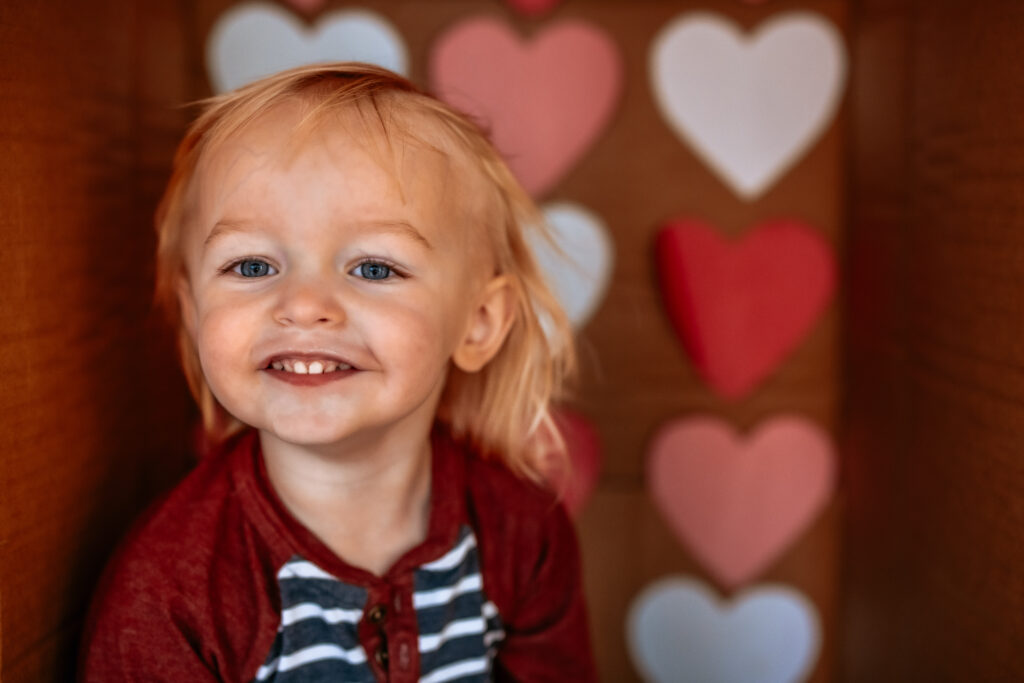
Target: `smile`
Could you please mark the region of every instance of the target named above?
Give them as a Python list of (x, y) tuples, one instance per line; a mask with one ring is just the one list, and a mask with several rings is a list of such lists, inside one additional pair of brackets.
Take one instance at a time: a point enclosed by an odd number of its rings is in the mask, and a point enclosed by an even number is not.
[(277, 354), (267, 359), (262, 366), (262, 370), (272, 378), (298, 386), (318, 386), (341, 380), (358, 372), (358, 368), (339, 358), (317, 353), (298, 353), (293, 351)]
[(316, 375), (351, 370), (352, 366), (345, 363), (329, 359), (315, 360), (285, 359), (271, 361), (267, 368), (301, 375)]

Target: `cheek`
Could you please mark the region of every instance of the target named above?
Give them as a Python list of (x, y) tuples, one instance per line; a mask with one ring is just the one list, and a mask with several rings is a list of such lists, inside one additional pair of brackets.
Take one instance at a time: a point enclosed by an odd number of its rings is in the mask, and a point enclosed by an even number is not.
[(253, 327), (247, 321), (247, 317), (244, 309), (226, 306), (209, 309), (200, 313), (197, 330), (196, 341), (204, 371), (208, 378), (215, 378), (233, 365), (247, 360), (245, 332)]
[(449, 341), (451, 336), (449, 327), (441, 316), (435, 315), (431, 305), (424, 306), (392, 308), (388, 313), (378, 316), (372, 324), (374, 333), (381, 347), (381, 351), (389, 355), (392, 362), (409, 363), (420, 366), (426, 371), (446, 362), (452, 351)]

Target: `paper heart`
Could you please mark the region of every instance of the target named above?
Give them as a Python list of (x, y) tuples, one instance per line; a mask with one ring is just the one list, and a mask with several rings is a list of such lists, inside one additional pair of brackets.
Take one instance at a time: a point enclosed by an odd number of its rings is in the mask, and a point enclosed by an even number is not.
[(614, 43), (601, 30), (581, 21), (564, 21), (545, 28), (526, 44), (507, 26), (490, 18), (473, 18), (456, 25), (437, 41), (431, 58), (430, 73), (433, 87), (442, 99), (477, 118), (491, 131), (492, 139), (526, 189), (536, 196), (551, 188), (585, 152), (607, 124), (621, 91), (622, 66)]
[(252, 2), (235, 5), (219, 17), (208, 36), (206, 54), (208, 74), (215, 92), (224, 92), (282, 70), (306, 64), (329, 61), (361, 61), (379, 65), (404, 75), (408, 67), (407, 49), (397, 30), (378, 14), (364, 10), (343, 10), (324, 14), (310, 30), (292, 14), (274, 5)]
[(647, 481), (652, 497), (674, 532), (723, 586), (736, 587), (760, 573), (787, 548), (830, 500), (835, 480), (836, 460), (830, 439), (818, 428), (802, 418), (783, 416), (765, 422), (748, 438), (739, 437), (727, 424), (713, 418), (692, 418), (671, 422), (657, 433), (650, 446), (647, 467)]
[(740, 593), (728, 602), (721, 602), (709, 588), (692, 578), (680, 576), (662, 579), (648, 586), (632, 603), (627, 619), (627, 640), (634, 664), (648, 683), (790, 683), (803, 680), (811, 673), (817, 660), (822, 640), (817, 612), (813, 604), (799, 592), (783, 586), (765, 585)]
[(312, 13), (320, 9), (325, 5), (327, 0), (286, 0), (290, 5), (300, 11), (307, 13)]
[(508, 4), (522, 14), (528, 16), (538, 16), (548, 12), (561, 2), (561, 0), (505, 0)]
[(831, 122), (839, 103), (845, 79), (846, 66), (843, 39), (831, 23), (813, 13), (795, 12), (776, 15), (747, 38), (734, 24), (714, 13), (688, 13), (669, 23), (655, 38), (650, 53), (652, 87), (661, 112), (678, 135), (740, 196), (749, 200), (763, 193), (800, 158)]
[(831, 300), (836, 280), (833, 250), (811, 227), (793, 219), (767, 222), (755, 227), (739, 240), (730, 242), (699, 221), (679, 220), (666, 225), (656, 237), (656, 256), (660, 286), (667, 313), (693, 364), (715, 391), (726, 398), (738, 398), (748, 393), (792, 352)]
[(583, 416), (573, 411), (563, 409), (554, 413), (554, 419), (563, 438), (568, 452), (568, 462), (558, 462), (566, 468), (549, 462), (546, 476), (550, 488), (561, 496), (561, 500), (573, 517), (577, 516), (588, 500), (598, 480), (602, 464), (600, 439), (594, 426)]
[(575, 329), (582, 328), (596, 310), (603, 298), (610, 280), (614, 257), (614, 249), (604, 224), (601, 219), (581, 206), (570, 202), (553, 202), (545, 205), (542, 210), (555, 245), (536, 233), (530, 233), (530, 246), (549, 286), (561, 304)]

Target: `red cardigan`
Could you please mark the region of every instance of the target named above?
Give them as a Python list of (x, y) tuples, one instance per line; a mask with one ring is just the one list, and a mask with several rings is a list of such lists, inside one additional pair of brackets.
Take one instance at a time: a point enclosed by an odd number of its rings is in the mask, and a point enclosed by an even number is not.
[(595, 681), (575, 533), (563, 509), (550, 495), (510, 474), (505, 468), (473, 457), (439, 430), (433, 436), (431, 512), (427, 540), (406, 553), (381, 577), (343, 562), (288, 513), (269, 485), (255, 432), (246, 433), (225, 450), (208, 458), (138, 523), (109, 566), (96, 595), (83, 642), (81, 681), (288, 681), (330, 679), (411, 682), (426, 674), (429, 680)]

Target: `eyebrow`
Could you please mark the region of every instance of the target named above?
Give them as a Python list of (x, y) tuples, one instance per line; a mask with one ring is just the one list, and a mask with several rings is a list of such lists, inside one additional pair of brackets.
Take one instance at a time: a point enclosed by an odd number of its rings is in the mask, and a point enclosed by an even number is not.
[[(406, 236), (420, 243), (429, 250), (433, 250), (433, 245), (427, 239), (415, 226), (405, 220), (397, 219), (381, 219), (362, 222), (359, 227), (372, 229)], [(207, 246), (217, 238), (225, 234), (236, 232), (249, 232), (256, 229), (254, 224), (250, 221), (234, 219), (221, 219), (213, 227), (204, 242), (204, 247)]]
[(207, 246), (217, 238), (224, 234), (235, 232), (247, 232), (254, 229), (252, 224), (244, 220), (220, 219), (213, 227), (204, 242), (204, 247)]
[(397, 219), (370, 220), (360, 225), (366, 227), (407, 236), (420, 243), (428, 249), (432, 250), (433, 246), (421, 232), (413, 225), (405, 220)]

